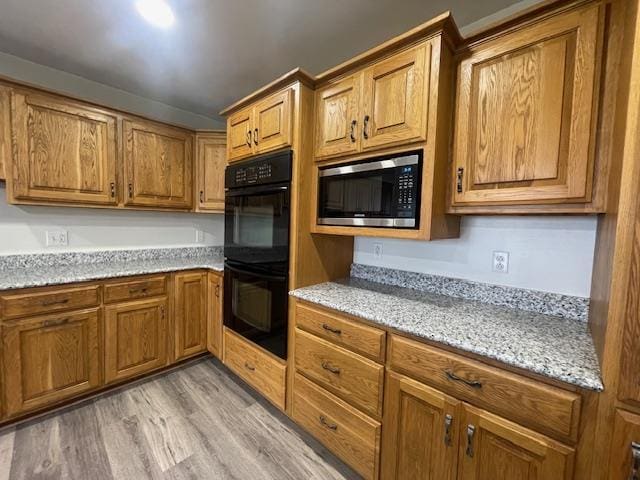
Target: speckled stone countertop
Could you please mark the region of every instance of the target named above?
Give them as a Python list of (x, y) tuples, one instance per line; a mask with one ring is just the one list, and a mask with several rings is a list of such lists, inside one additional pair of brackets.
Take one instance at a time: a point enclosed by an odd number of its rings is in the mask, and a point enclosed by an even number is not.
[(359, 278), (351, 278), (336, 282), (329, 282), (292, 291), (292, 296), (368, 320), (396, 330), (496, 360), (500, 362), (590, 390), (601, 391), (603, 386), (595, 350), (586, 322), (521, 310), (407, 288), (373, 282)]
[(0, 257), (0, 290), (67, 284), (88, 281), (147, 274), (199, 269), (224, 270), (224, 263), (221, 247), (188, 247), (184, 248), (150, 249), (138, 250), (116, 250), (93, 252), (77, 252), (54, 254), (14, 255)]

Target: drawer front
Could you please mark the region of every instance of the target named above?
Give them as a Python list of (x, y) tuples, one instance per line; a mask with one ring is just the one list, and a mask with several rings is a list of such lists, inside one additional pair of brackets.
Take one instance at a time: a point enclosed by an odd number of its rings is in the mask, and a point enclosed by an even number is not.
[(378, 475), (379, 464), (380, 424), (316, 385), (297, 373), (294, 380), (294, 389), (291, 412), (292, 418), (356, 471), (366, 479), (376, 479)]
[(296, 369), (337, 396), (370, 414), (379, 418), (382, 412), (382, 392), (384, 367), (374, 362), (298, 329), (296, 330), (295, 361)]
[(297, 303), (296, 308), (296, 323), (298, 327), (330, 341), (380, 362), (384, 362), (385, 346), (385, 332), (376, 328), (352, 321), (342, 316)]
[(0, 314), (4, 319), (51, 313), (60, 311), (85, 308), (96, 306), (100, 303), (100, 285), (82, 287), (49, 289), (45, 291), (32, 290), (26, 293), (10, 294), (4, 294), (0, 295)]
[(285, 394), (286, 364), (262, 351), (246, 340), (225, 328), (224, 341), (224, 363), (228, 367), (258, 391), (280, 409), (284, 410), (285, 404)]
[(581, 397), (577, 394), (531, 380), (513, 373), (485, 365), (479, 362), (405, 338), (391, 335), (389, 350), (389, 362), (392, 369), (411, 376), (441, 389), (445, 392), (546, 433), (559, 435), (576, 441), (580, 413)]
[(106, 284), (104, 294), (104, 303), (110, 303), (164, 295), (166, 292), (166, 276), (155, 276), (151, 277)]

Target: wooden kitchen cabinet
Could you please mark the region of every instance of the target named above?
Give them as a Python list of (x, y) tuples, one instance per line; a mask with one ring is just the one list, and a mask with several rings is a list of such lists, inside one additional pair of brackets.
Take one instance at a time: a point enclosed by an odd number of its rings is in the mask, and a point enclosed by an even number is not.
[(125, 142), (124, 157), (124, 182), (126, 190), (125, 205), (156, 208), (166, 208), (189, 209), (193, 207), (193, 136), (191, 132), (152, 122), (137, 120), (124, 120), (123, 125)]
[(63, 313), (7, 322), (2, 327), (3, 358), (6, 410), (7, 416), (13, 416), (35, 409), (51, 405), (87, 392), (101, 385), (102, 354), (101, 341), (101, 313), (99, 308), (70, 313)]
[(16, 203), (25, 202), (46, 202), (114, 206), (118, 203), (117, 186), (117, 119), (105, 111), (80, 103), (50, 95), (24, 91), (15, 91), (12, 97), (12, 127), (14, 138), (14, 156), (11, 171), (12, 179), (7, 183), (10, 200)]
[(229, 162), (239, 160), (253, 155), (260, 154), (290, 146), (292, 142), (293, 89), (287, 88), (263, 99), (229, 116), (227, 123), (227, 156)]
[(223, 308), (224, 298), (223, 294), (224, 284), (224, 276), (220, 274), (208, 272), (208, 300), (207, 315), (208, 319), (207, 324), (207, 347), (208, 351), (218, 358), (222, 360), (223, 350)]
[(574, 450), (551, 439), (483, 410), (478, 409), (463, 403), (460, 427), (459, 470), (458, 480), (508, 480), (517, 479), (540, 480), (572, 480), (573, 473)]
[[(454, 148), (451, 177), (452, 206), (482, 206), (484, 212), (491, 212), (486, 206), (496, 206), (495, 212), (500, 213), (499, 205), (541, 205), (530, 212), (546, 212), (549, 204), (566, 203), (587, 203), (591, 201), (594, 178), (594, 157), (598, 86), (602, 45), (602, 25), (605, 12), (601, 4), (591, 3), (475, 44), (460, 59), (458, 74), (457, 105)], [(460, 212), (474, 213), (472, 208)]]
[(611, 447), (611, 455), (608, 480), (627, 480), (635, 478), (633, 474), (639, 475), (640, 465), (640, 415), (635, 414), (622, 410), (616, 410), (615, 415), (613, 439)]
[(11, 146), (11, 89), (0, 85), (0, 180), (6, 180), (8, 175), (9, 166), (12, 157)]
[(174, 278), (174, 311), (175, 361), (207, 351), (207, 301), (208, 283), (207, 274), (199, 272), (177, 273)]
[(160, 298), (140, 300), (105, 307), (105, 382), (110, 383), (122, 380), (148, 372), (166, 365), (167, 359), (168, 330), (167, 325), (167, 300), (165, 296)]
[(226, 155), (226, 136), (225, 132), (198, 132), (196, 136), (197, 182), (197, 198), (196, 203), (198, 211), (224, 211), (225, 199), (225, 169), (227, 164)]
[(393, 372), (388, 372), (385, 384), (385, 402), (383, 424), (381, 477), (390, 480), (394, 479), (401, 480), (416, 478), (428, 480), (452, 480), (456, 478), (459, 429), (459, 410), (461, 402), (435, 389)]

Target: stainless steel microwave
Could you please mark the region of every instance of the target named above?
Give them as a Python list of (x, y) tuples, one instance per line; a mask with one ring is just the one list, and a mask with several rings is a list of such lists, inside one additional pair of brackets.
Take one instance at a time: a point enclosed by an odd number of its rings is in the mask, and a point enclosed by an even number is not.
[(420, 193), (421, 191), (422, 151), (403, 154), (373, 158), (365, 161), (321, 168), (319, 172), (318, 217), (317, 223), (323, 225), (411, 228), (419, 228)]

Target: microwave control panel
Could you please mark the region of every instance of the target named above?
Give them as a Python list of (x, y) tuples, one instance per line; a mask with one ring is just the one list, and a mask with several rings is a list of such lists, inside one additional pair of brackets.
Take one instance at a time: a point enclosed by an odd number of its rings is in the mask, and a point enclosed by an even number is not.
[(398, 167), (397, 184), (398, 199), (397, 202), (397, 216), (404, 218), (414, 217), (416, 212), (416, 207), (418, 180), (418, 170), (417, 165)]

